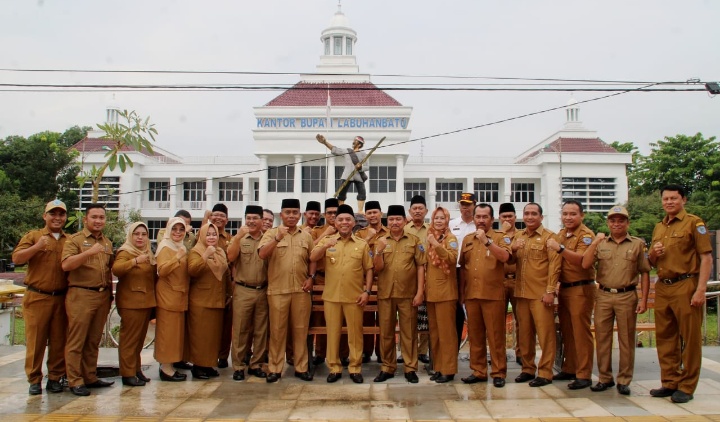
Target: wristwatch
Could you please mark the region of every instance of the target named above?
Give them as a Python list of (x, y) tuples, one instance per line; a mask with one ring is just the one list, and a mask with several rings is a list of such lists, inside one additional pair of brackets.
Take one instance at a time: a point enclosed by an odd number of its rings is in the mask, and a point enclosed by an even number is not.
[(561, 244), (559, 247), (559, 249), (557, 253), (560, 254), (561, 254), (565, 251), (566, 247), (565, 246)]
[(364, 290), (364, 293), (366, 293), (370, 296), (371, 295), (371, 291), (369, 290)]
[(485, 244), (486, 247), (488, 247), (493, 244), (493, 243), (492, 239), (488, 238), (487, 242)]

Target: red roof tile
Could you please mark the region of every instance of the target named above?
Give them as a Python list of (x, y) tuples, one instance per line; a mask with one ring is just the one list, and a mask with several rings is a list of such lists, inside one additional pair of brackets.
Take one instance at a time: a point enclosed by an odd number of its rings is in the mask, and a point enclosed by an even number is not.
[(599, 138), (558, 138), (558, 139), (518, 160), (518, 162), (523, 163), (536, 156), (541, 152), (550, 153), (617, 153), (619, 152)]
[(266, 104), (266, 106), (326, 106), (329, 94), (332, 106), (402, 106), (399, 102), (380, 89), (372, 83), (317, 83), (299, 82)]
[[(114, 142), (108, 139), (96, 138), (85, 138), (74, 145), (70, 148), (73, 148), (80, 152), (105, 152), (104, 147), (112, 148)], [(120, 150), (129, 152), (134, 151), (131, 147), (125, 146)], [(158, 151), (153, 151), (152, 156), (162, 156), (164, 155), (157, 152)], [(146, 149), (141, 152), (145, 155), (150, 155)]]

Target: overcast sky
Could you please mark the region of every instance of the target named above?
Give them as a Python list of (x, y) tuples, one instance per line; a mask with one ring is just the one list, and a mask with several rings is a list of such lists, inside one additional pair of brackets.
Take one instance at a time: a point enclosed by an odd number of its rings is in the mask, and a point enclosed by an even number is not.
[[(390, 74), (649, 81), (720, 81), (720, 0), (493, 1), (344, 0), (341, 7), (359, 36), (355, 51), (361, 72), (376, 75)], [(337, 0), (192, 1), (142, 0), (1, 0), (0, 5), (0, 68), (23, 69), (186, 70), (288, 72), (286, 76), (157, 75), (40, 73), (34, 74), (0, 71), (0, 83), (201, 84), (291, 84), (299, 81), (299, 74), (313, 72), (323, 50), (319, 37), (337, 9)], [(252, 155), (253, 107), (264, 105), (280, 92), (116, 92), (114, 104), (150, 117), (159, 131), (158, 145), (179, 155)], [(672, 135), (702, 132), (706, 137), (720, 135), (720, 97), (711, 98), (706, 92), (664, 93), (630, 93), (581, 105), (580, 120), (607, 142), (634, 142), (646, 154), (650, 143)], [(423, 92), (393, 91), (389, 94), (414, 109), (411, 120), (412, 138), (470, 127), (566, 104), (570, 98), (569, 92)], [(0, 137), (17, 134), (26, 136), (46, 129), (60, 132), (75, 124), (94, 126), (104, 120), (106, 106), (113, 103), (112, 92), (0, 92)], [(560, 129), (565, 120), (564, 111), (553, 112), (425, 141), (422, 152), (427, 155), (474, 155), (515, 156)], [(376, 84), (429, 82), (454, 84), (457, 80), (371, 77)], [(580, 92), (573, 95), (579, 102), (608, 94), (596, 92)], [(472, 80), (474, 84), (498, 81)], [(420, 152), (419, 142), (410, 151)]]

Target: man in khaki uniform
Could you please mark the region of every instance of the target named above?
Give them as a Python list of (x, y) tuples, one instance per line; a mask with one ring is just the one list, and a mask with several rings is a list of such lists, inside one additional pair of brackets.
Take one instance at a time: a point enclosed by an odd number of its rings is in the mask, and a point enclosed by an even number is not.
[(381, 382), (393, 377), (397, 367), (396, 356), (395, 328), (399, 314), (401, 353), (403, 357), (405, 377), (411, 384), (419, 381), (416, 373), (418, 365), (416, 332), (417, 334), (417, 307), (423, 302), (426, 255), (424, 246), (416, 236), (404, 232), (405, 220), (405, 211), (402, 205), (390, 205), (387, 219), (390, 232), (388, 236), (378, 237), (374, 254), (374, 268), (378, 276), (378, 302), (382, 364), (381, 371), (374, 381)]
[(65, 374), (64, 350), (66, 342), (67, 318), (65, 307), (65, 295), (67, 291), (67, 281), (65, 273), (62, 269), (60, 260), (67, 237), (62, 229), (67, 221), (66, 205), (57, 199), (48, 203), (43, 214), (45, 225), (43, 229), (30, 231), (21, 239), (12, 254), (12, 261), (19, 265), (28, 264), (25, 280), (27, 291), (23, 298), (23, 318), (25, 322), (26, 351), (25, 370), (30, 385), (29, 395), (37, 395), (42, 393), (41, 382), (43, 378), (42, 368), (46, 345), (48, 349), (47, 369), (48, 373), (47, 390), (54, 393), (63, 392), (63, 387), (59, 379)]
[[(542, 226), (543, 215), (541, 206), (536, 203), (528, 203), (523, 210), (523, 219), (527, 227), (516, 234), (512, 246), (513, 254), (517, 264), (517, 275), (515, 293), (520, 330), (518, 338), (523, 368), (521, 374), (515, 378), (515, 382), (529, 382), (530, 387), (539, 387), (552, 383), (552, 369), (556, 351), (556, 343), (553, 305), (555, 297), (555, 291), (561, 271), (561, 257), (546, 245), (556, 234)], [(536, 346), (536, 335), (542, 350), (539, 366), (535, 364)], [(535, 377), (536, 369), (539, 374)]]
[[(356, 232), (356, 235), (367, 242), (371, 253), (375, 250), (376, 242), (379, 237), (386, 236), (389, 232), (388, 228), (382, 224), (382, 212), (381, 207), (378, 201), (369, 201), (365, 203), (365, 215), (368, 225)], [(379, 338), (376, 339), (376, 335), (371, 334), (363, 335), (363, 363), (369, 363), (374, 349), (376, 356), (377, 362), (382, 363)], [(363, 326), (377, 326), (378, 323), (377, 312), (363, 312)], [(377, 275), (373, 275), (373, 284), (377, 285)]]
[(296, 199), (283, 199), (281, 206), (281, 225), (265, 232), (258, 246), (259, 257), (268, 261), (268, 287), (267, 291), (270, 314), (269, 371), (266, 380), (270, 384), (280, 379), (283, 366), (288, 326), (293, 330), (295, 372), (295, 376), (304, 381), (311, 381), (313, 377), (308, 370), (308, 353), (306, 341), (308, 330), (311, 307), (311, 298), (310, 293), (315, 272), (316, 263), (310, 261), (310, 253), (314, 245), (311, 236), (298, 227), (300, 216), (300, 202)]
[(553, 380), (573, 380), (567, 387), (572, 390), (587, 388), (592, 384), (591, 380), (593, 363), (593, 336), (591, 330), (591, 322), (597, 288), (595, 284), (595, 268), (582, 268), (582, 257), (594, 238), (594, 233), (583, 224), (584, 214), (582, 205), (575, 200), (565, 201), (562, 207), (562, 220), (564, 227), (555, 238), (548, 241), (548, 247), (557, 252), (562, 258), (560, 284), (558, 299), (558, 313), (564, 353), (564, 357), (560, 373), (554, 375)]
[[(405, 232), (417, 236), (421, 241), (427, 251), (428, 246), (427, 237), (430, 225), (424, 221), (428, 211), (425, 199), (422, 195), (416, 195), (411, 198), (409, 211), (408, 213), (411, 219), (405, 227)], [(429, 333), (428, 314), (426, 305), (423, 303), (418, 308), (418, 359), (424, 363), (429, 363)]]
[[(511, 304), (515, 329), (515, 345), (514, 343), (515, 360), (517, 364), (522, 364), (517, 339), (517, 335), (519, 331), (519, 326), (516, 309), (517, 306), (514, 294), (516, 275), (516, 265), (513, 260), (504, 263), (505, 280), (504, 278), (505, 300), (505, 310)], [(517, 219), (515, 207), (512, 203), (502, 203), (499, 208), (499, 218), (501, 225), (501, 231), (512, 240), (517, 231), (516, 228), (516, 221)]]
[(325, 287), (323, 293), (324, 309), (327, 331), (327, 359), (330, 372), (327, 378), (329, 384), (341, 379), (342, 367), (340, 360), (340, 336), (343, 320), (347, 323), (349, 347), (349, 360), (348, 370), (353, 383), (363, 383), (361, 372), (363, 334), (363, 309), (369, 298), (372, 284), (372, 272), (373, 264), (369, 248), (366, 242), (352, 233), (356, 221), (351, 206), (344, 204), (339, 206), (336, 220), (337, 234), (325, 237), (315, 246), (311, 254), (311, 259), (314, 263), (323, 259), (326, 272)]
[(469, 377), (461, 379), (464, 383), (469, 384), (488, 381), (488, 369), (486, 339), (489, 346), (492, 364), (493, 385), (498, 388), (504, 387), (507, 373), (507, 365), (505, 349), (505, 317), (506, 313), (504, 283), (505, 274), (504, 265), (511, 257), (510, 246), (512, 240), (503, 233), (493, 231), (494, 212), (491, 205), (483, 203), (475, 206), (474, 219), (477, 229), (476, 234), (464, 236), (458, 263), (461, 264), (460, 301), (465, 304), (468, 317), (468, 332), (470, 344), (470, 366), (473, 372)]
[(262, 234), (262, 221), (263, 209), (259, 206), (247, 205), (245, 212), (245, 225), (241, 227), (228, 248), (228, 261), (233, 262), (234, 269), (233, 316), (232, 363), (234, 371), (233, 379), (237, 381), (244, 380), (246, 364), (244, 358), (252, 348), (253, 352), (249, 365), (248, 374), (261, 378), (266, 378), (267, 374), (262, 370), (262, 360), (267, 351), (268, 324), (267, 275), (267, 263), (258, 256), (257, 250)]
[[(645, 255), (645, 242), (641, 239), (628, 235), (629, 215), (623, 206), (615, 206), (608, 212), (607, 223), (611, 233), (607, 239), (604, 233), (599, 233), (583, 255), (582, 264), (583, 268), (591, 268), (597, 261), (597, 279), (599, 287), (596, 297), (594, 315), (599, 382), (590, 389), (595, 392), (603, 391), (615, 385), (612, 372), (612, 348), (614, 323), (617, 319), (619, 351), (619, 364), (617, 389), (620, 394), (630, 395), (629, 385), (633, 376), (635, 352), (635, 330), (637, 315), (646, 311), (649, 288), (649, 277), (650, 265)], [(637, 287), (639, 273), (641, 278), (642, 299), (638, 302)]]
[(684, 188), (677, 185), (668, 185), (661, 190), (662, 206), (667, 215), (654, 228), (648, 260), (657, 268), (658, 280), (655, 287), (655, 307), (657, 350), (661, 372), (662, 388), (650, 390), (652, 397), (671, 397), (672, 402), (685, 403), (692, 399), (699, 380), (702, 356), (702, 336), (701, 329), (707, 284), (712, 266), (710, 237), (702, 219), (686, 212), (684, 207), (687, 200)]
[(90, 396), (89, 388), (107, 387), (115, 383), (99, 379), (96, 374), (99, 345), (105, 327), (105, 323), (110, 309), (112, 288), (112, 277), (111, 270), (114, 256), (111, 241), (102, 234), (106, 221), (105, 208), (99, 204), (90, 204), (85, 208), (84, 226), (83, 230), (71, 236), (65, 243), (62, 254), (62, 269), (68, 273), (68, 291), (65, 304), (68, 321), (68, 329), (65, 356), (68, 383), (72, 393), (79, 396)]

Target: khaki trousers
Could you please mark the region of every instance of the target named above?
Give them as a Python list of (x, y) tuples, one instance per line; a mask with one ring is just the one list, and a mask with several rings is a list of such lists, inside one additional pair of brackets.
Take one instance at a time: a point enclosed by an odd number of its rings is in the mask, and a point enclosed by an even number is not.
[[(520, 330), (518, 338), (522, 363), (522, 372), (535, 376), (537, 370), (537, 376), (552, 380), (553, 375), (553, 367), (556, 351), (556, 338), (553, 306), (547, 306), (539, 299), (517, 298), (518, 316)], [(542, 354), (538, 365), (535, 364), (536, 348), (536, 336), (542, 350)]]
[(560, 328), (562, 335), (564, 358), (561, 370), (566, 373), (575, 374), (578, 379), (591, 379), (593, 366), (594, 342), (591, 330), (591, 322), (597, 288), (595, 284), (565, 288), (560, 289), (558, 297), (558, 312)]
[(690, 307), (690, 300), (697, 287), (697, 276), (671, 285), (656, 283), (655, 311), (657, 346), (662, 385), (668, 388), (677, 389), (689, 394), (693, 394), (697, 386), (699, 380), (702, 356), (702, 338), (701, 327), (703, 315), (703, 306)]
[(310, 294), (303, 292), (286, 294), (268, 295), (269, 312), (270, 322), (269, 361), (268, 367), (270, 373), (283, 373), (284, 361), (288, 331), (292, 331), (294, 357), (295, 371), (300, 372), (308, 372), (308, 353), (306, 339), (308, 334), (308, 330), (311, 306), (311, 299)]
[(361, 373), (363, 341), (363, 307), (353, 303), (343, 303), (324, 301), (324, 313), (326, 322), (327, 338), (327, 364), (330, 372), (334, 373), (338, 373), (342, 372), (342, 365), (340, 361), (341, 337), (341, 330), (343, 323), (343, 318), (346, 322), (348, 332), (347, 337), (349, 348), (349, 362), (348, 369), (349, 373)]
[(268, 300), (266, 289), (257, 290), (238, 285), (234, 286), (233, 302), (233, 317), (232, 360), (233, 370), (246, 370), (244, 359), (252, 347), (253, 353), (249, 365), (251, 369), (261, 368), (263, 357), (267, 352), (268, 322), (269, 317)]
[(146, 336), (152, 311), (152, 308), (135, 309), (117, 308), (118, 312), (121, 318), (121, 322), (119, 334), (120, 338), (119, 342), (118, 351), (120, 374), (123, 377), (134, 377), (137, 372), (141, 370), (141, 354)]
[(507, 372), (507, 363), (505, 341), (505, 320), (506, 310), (504, 300), (467, 299), (465, 303), (468, 319), (468, 331), (470, 346), (470, 367), (473, 371), (473, 375), (480, 378), (488, 378), (488, 367), (486, 345), (488, 343), (492, 364), (491, 378), (506, 378)]
[(99, 348), (99, 344), (101, 340), (110, 308), (110, 290), (101, 292), (71, 287), (66, 295), (65, 305), (68, 322), (68, 330), (65, 351), (66, 372), (69, 386), (73, 387), (85, 384), (91, 384), (98, 380), (96, 373)]
[(457, 374), (458, 349), (456, 333), (448, 327), (454, 327), (457, 303), (457, 299), (439, 302), (426, 302), (428, 315), (430, 346), (433, 356), (433, 369), (445, 375)]
[(594, 315), (597, 359), (599, 381), (605, 383), (613, 382), (612, 361), (612, 348), (614, 323), (617, 319), (619, 351), (619, 367), (617, 379), (618, 384), (629, 385), (633, 377), (635, 353), (635, 331), (637, 316), (635, 312), (638, 301), (637, 291), (633, 291), (616, 294), (599, 290), (596, 298)]
[(51, 296), (27, 290), (23, 298), (23, 318), (25, 322), (26, 353), (25, 364), (25, 370), (29, 384), (41, 383), (43, 377), (42, 366), (47, 344), (48, 352), (47, 367), (49, 380), (58, 381), (65, 373), (65, 352), (67, 328), (67, 317), (65, 307), (65, 296)]
[(417, 340), (417, 307), (412, 306), (412, 298), (390, 298), (386, 299), (378, 299), (378, 307), (380, 334), (380, 348), (383, 364), (381, 370), (388, 373), (394, 373), (397, 368), (396, 353), (395, 328), (399, 320), (401, 352), (404, 362), (404, 372), (417, 371), (418, 365)]

